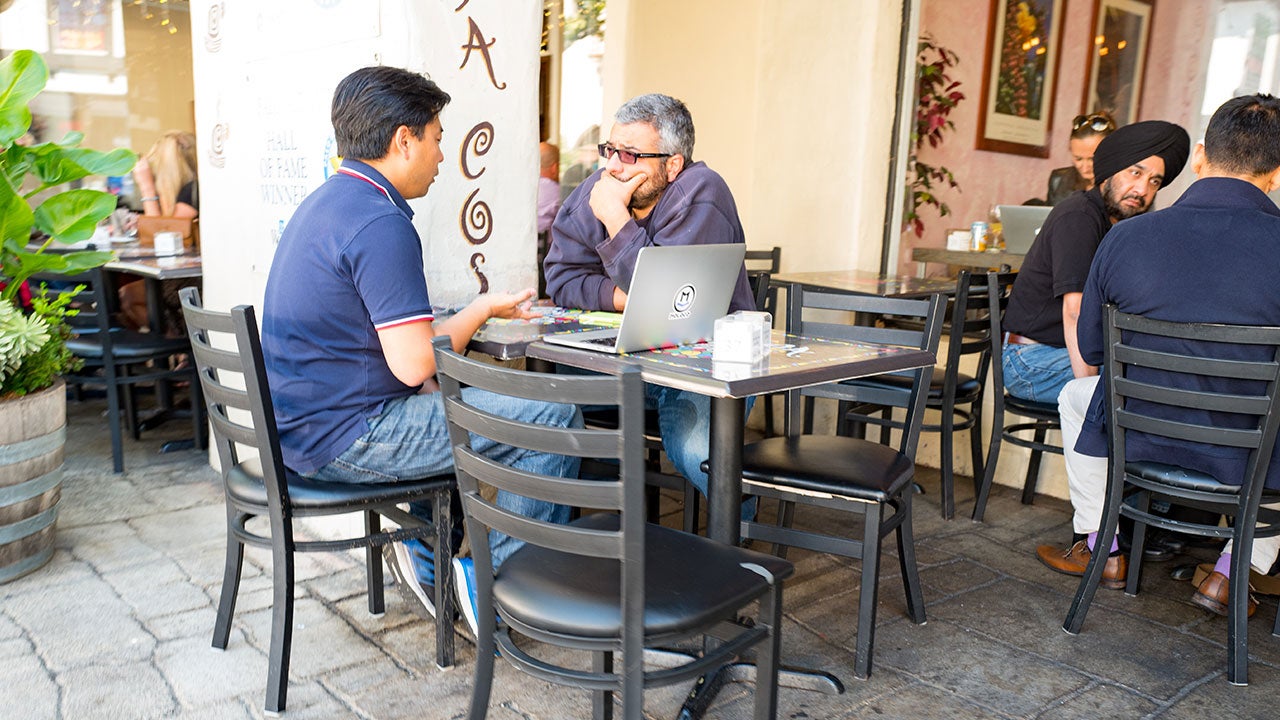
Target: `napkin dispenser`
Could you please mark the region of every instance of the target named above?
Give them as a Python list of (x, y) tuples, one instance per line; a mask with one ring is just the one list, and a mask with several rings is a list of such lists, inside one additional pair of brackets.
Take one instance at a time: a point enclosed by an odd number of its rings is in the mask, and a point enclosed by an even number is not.
[(155, 233), (154, 238), (154, 251), (157, 256), (169, 256), (183, 254), (185, 251), (182, 234), (174, 231), (163, 231)]
[(718, 319), (714, 325), (713, 348), (713, 363), (759, 363), (768, 356), (771, 348), (771, 336), (772, 318), (769, 312), (739, 311)]

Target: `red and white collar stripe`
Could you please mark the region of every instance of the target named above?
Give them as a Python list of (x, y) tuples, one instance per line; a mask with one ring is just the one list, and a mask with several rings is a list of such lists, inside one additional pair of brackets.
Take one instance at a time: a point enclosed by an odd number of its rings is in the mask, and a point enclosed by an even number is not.
[(390, 201), (395, 202), (387, 188), (369, 176), (349, 167), (344, 166), (338, 168), (337, 172), (343, 174), (358, 178), (373, 185), (379, 189)]

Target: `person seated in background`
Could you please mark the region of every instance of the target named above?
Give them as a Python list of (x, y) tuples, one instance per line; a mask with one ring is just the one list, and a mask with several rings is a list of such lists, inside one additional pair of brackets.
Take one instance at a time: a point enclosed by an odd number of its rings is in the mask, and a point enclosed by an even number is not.
[(1056, 169), (1051, 172), (1048, 183), (1047, 204), (1053, 207), (1074, 192), (1088, 190), (1094, 186), (1095, 180), (1093, 165), (1093, 158), (1100, 141), (1116, 129), (1116, 123), (1106, 111), (1092, 114), (1075, 116), (1069, 142), (1069, 147), (1073, 165)]
[(1074, 194), (1052, 209), (1031, 246), (1014, 284), (1003, 323), (1007, 334), (1001, 360), (1007, 393), (1026, 400), (1053, 404), (1065, 384), (1073, 378), (1096, 374), (1096, 370), (1081, 359), (1076, 344), (1076, 326), (1081, 296), (1095, 252), (1104, 236), (1117, 222), (1149, 211), (1160, 187), (1181, 172), (1189, 153), (1190, 137), (1180, 126), (1161, 121), (1145, 121), (1118, 129), (1099, 144), (1093, 163), (1098, 185), (1087, 191)]
[[(1191, 163), (1198, 178), (1169, 209), (1117, 225), (1102, 242), (1085, 286), (1079, 321), (1079, 348), (1085, 362), (1096, 369), (1104, 361), (1104, 304), (1115, 303), (1120, 311), (1169, 321), (1280, 326), (1280, 256), (1274, 247), (1280, 234), (1280, 210), (1265, 194), (1280, 188), (1280, 99), (1260, 94), (1238, 97), (1224, 103), (1211, 118), (1202, 144), (1197, 144)], [(1067, 382), (1059, 401), (1075, 532), (1088, 537), (1066, 550), (1047, 545), (1036, 548), (1039, 559), (1056, 572), (1081, 576), (1094, 550), (1107, 483), (1106, 391), (1096, 374)], [(1246, 452), (1226, 456), (1218, 446), (1206, 452), (1193, 444), (1133, 433), (1126, 441), (1126, 460), (1158, 461), (1205, 473), (1225, 484), (1240, 485), (1244, 477)], [(1191, 602), (1220, 615), (1227, 615), (1231, 543), (1226, 544), (1213, 570), (1194, 591)], [(1250, 564), (1259, 574), (1268, 574), (1280, 550), (1280, 536), (1254, 539)], [(1104, 588), (1123, 588), (1127, 562), (1113, 543), (1101, 583)], [(1257, 358), (1258, 347), (1225, 349), (1206, 342), (1207, 356)], [(1266, 487), (1280, 489), (1279, 445), (1267, 472)], [(1173, 374), (1167, 382), (1181, 387), (1202, 381)], [(1222, 380), (1242, 387), (1240, 393), (1252, 395), (1251, 381)], [(1257, 603), (1250, 597), (1247, 612), (1253, 616)]]
[[(196, 138), (191, 132), (173, 130), (163, 134), (145, 155), (139, 157), (133, 171), (135, 183), (139, 193), (143, 215), (182, 218), (197, 218), (199, 213)], [(166, 280), (161, 284), (163, 327), (166, 334), (177, 337), (185, 334), (185, 324), (182, 320), (181, 305), (177, 293), (183, 287), (199, 285), (199, 279)], [(121, 313), (125, 323), (136, 329), (145, 328), (150, 325), (144, 282), (135, 281), (120, 287)]]
[(538, 182), (537, 205), (537, 232), (541, 235), (549, 230), (561, 203), (559, 176), (559, 150), (556, 145), (542, 141), (539, 145), (540, 168)]
[[(720, 175), (692, 157), (695, 135), (691, 114), (684, 103), (667, 95), (649, 94), (631, 99), (618, 109), (608, 141), (597, 146), (605, 165), (580, 184), (566, 200), (552, 226), (551, 243), (544, 268), (548, 293), (556, 305), (600, 311), (621, 312), (626, 306), (631, 279), (641, 247), (671, 245), (745, 243), (745, 236), (731, 191)], [(699, 466), (708, 456), (711, 399), (705, 395), (646, 383), (646, 406), (657, 409), (664, 448), (677, 470), (705, 496), (708, 479)], [(744, 267), (740, 272), (729, 311), (756, 309)]]

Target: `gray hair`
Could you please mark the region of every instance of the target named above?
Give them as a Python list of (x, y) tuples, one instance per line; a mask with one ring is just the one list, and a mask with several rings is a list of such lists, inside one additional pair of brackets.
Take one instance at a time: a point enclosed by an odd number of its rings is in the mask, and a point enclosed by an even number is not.
[(682, 101), (663, 94), (652, 93), (635, 97), (622, 105), (615, 114), (615, 121), (620, 124), (643, 122), (651, 126), (658, 132), (661, 152), (683, 155), (686, 165), (692, 163), (695, 134), (693, 122), (688, 109)]

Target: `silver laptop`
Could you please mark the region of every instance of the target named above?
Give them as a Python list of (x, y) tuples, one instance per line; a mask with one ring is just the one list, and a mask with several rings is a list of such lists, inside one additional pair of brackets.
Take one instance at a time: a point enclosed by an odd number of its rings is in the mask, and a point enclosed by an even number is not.
[(743, 243), (678, 246), (649, 246), (639, 251), (621, 324), (614, 328), (548, 335), (543, 339), (549, 343), (608, 353), (634, 352), (695, 342), (712, 337), (715, 320), (727, 314), (736, 284), (742, 272), (746, 247)]
[(1005, 251), (1009, 253), (1027, 254), (1040, 228), (1053, 208), (1048, 206), (999, 205), (997, 207), (1000, 217), (1005, 243)]

